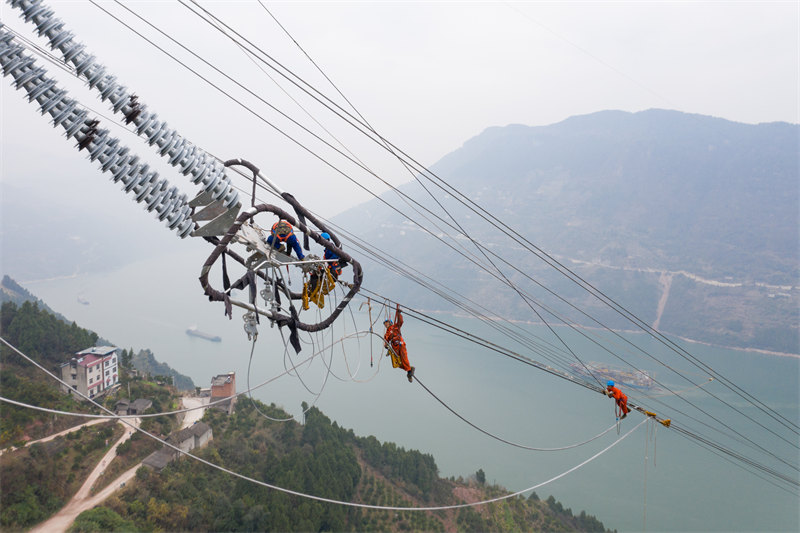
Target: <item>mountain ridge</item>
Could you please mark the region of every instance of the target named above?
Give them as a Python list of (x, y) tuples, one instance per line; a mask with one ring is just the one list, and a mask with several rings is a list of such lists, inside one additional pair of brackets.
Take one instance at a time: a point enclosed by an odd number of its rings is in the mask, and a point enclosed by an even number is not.
[[(551, 256), (567, 258), (572, 270), (652, 324), (658, 321), (664, 332), (712, 344), (800, 354), (798, 323), (800, 264), (797, 181), (800, 126), (786, 123), (742, 124), (719, 118), (655, 109), (639, 112), (605, 111), (569, 118), (547, 127), (514, 125), (489, 128), (434, 164), (431, 171)], [(334, 218), (340, 226), (365, 228), (361, 238), (372, 243), (392, 238), (391, 254), (448, 286), (468, 287), (467, 297), (486, 300), (488, 291), (472, 288), (485, 276), (467, 260), (438, 243), (412, 222), (416, 215), (398, 215), (372, 200)], [(453, 199), (454, 192), (446, 186), (436, 197), (479, 247), (519, 267), (558, 292), (576, 298), (594, 314), (602, 307), (574, 292), (570, 285), (537, 262), (514, 240)], [(392, 287), (433, 309), (447, 311), (448, 307), (394, 274), (372, 269), (367, 284)], [(513, 319), (526, 319), (531, 309), (516, 303), (514, 292), (501, 287), (492, 293), (508, 305)], [(661, 274), (689, 272), (686, 283), (674, 284), (662, 314), (657, 311), (664, 296)], [(434, 212), (442, 211), (413, 181), (398, 188)], [(428, 230), (439, 233), (444, 224), (433, 225), (419, 218)], [(526, 281), (505, 267), (515, 284)], [(612, 315), (608, 319), (615, 328), (625, 325)], [(395, 203), (394, 193), (385, 193), (382, 200)], [(719, 283), (711, 285), (692, 280), (691, 276)], [(766, 286), (789, 288), (777, 294)], [(467, 241), (466, 251), (475, 255), (474, 246)], [(680, 317), (680, 309), (688, 309), (690, 317)]]

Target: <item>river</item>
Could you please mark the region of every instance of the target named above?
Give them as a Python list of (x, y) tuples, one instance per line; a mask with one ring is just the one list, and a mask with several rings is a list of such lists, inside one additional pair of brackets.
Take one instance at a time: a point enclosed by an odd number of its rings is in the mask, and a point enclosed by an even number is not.
[[(238, 391), (246, 388), (250, 350), (254, 349), (249, 382), (254, 385), (277, 375), (330, 341), (322, 336), (305, 345), (300, 355), (285, 352), (279, 331), (262, 322), (254, 348), (243, 332), (240, 310), (229, 321), (220, 304), (207, 302), (196, 278), (209, 249), (201, 243), (188, 243), (171, 256), (144, 260), (113, 272), (20, 283), (52, 308), (122, 348), (151, 349), (157, 359), (190, 376), (198, 386), (208, 387), (213, 375), (235, 371)], [(536, 491), (542, 499), (551, 494), (576, 513), (584, 510), (619, 531), (799, 531), (798, 498), (664, 426), (642, 427), (621, 443), (578, 470)], [(253, 393), (263, 401), (276, 403), (300, 419), (302, 401), (315, 404), (330, 417), (359, 435), (371, 435), (434, 455), (442, 476), (469, 476), (483, 468), (487, 480), (517, 491), (536, 485), (582, 462), (616, 440), (616, 430), (585, 446), (561, 452), (536, 452), (512, 447), (475, 430), (445, 408), (416, 383), (411, 384), (381, 356), (379, 343), (365, 337), (334, 346), (301, 368), (299, 376), (285, 376)], [(600, 395), (407, 318), (403, 331), (417, 376), (440, 399), (472, 423), (509, 441), (535, 447), (560, 447), (585, 440), (614, 425), (613, 403)], [(630, 390), (631, 399), (671, 413), (674, 423), (727, 443), (729, 439), (704, 425), (701, 410), (724, 421), (742, 434), (736, 440), (751, 439), (797, 462), (797, 437), (788, 444), (745, 419), (765, 416), (716, 381), (695, 389), (650, 358), (638, 356), (637, 364), (681, 396), (646, 398)], [(682, 343), (692, 354), (797, 424), (799, 359)], [(705, 379), (701, 370), (643, 336), (630, 334), (626, 338), (700, 383)], [(334, 334), (338, 339), (366, 326), (367, 310), (356, 300)], [(561, 334), (586, 360), (610, 362), (614, 359), (566, 331)], [(518, 348), (472, 319), (441, 318), (506, 345)], [(789, 470), (739, 443), (736, 448), (781, 471)], [(218, 344), (184, 333), (189, 326), (223, 338)], [(635, 412), (621, 424), (622, 434), (642, 420)], [(708, 395), (709, 391), (740, 411), (741, 415)], [(528, 328), (538, 334), (547, 335), (543, 328)], [(332, 362), (329, 375), (324, 360)]]

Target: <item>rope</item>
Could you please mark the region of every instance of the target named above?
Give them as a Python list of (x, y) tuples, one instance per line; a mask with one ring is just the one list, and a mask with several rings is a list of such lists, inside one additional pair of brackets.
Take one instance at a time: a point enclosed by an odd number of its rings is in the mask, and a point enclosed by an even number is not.
[(562, 264), (561, 266), (563, 266)]
[[(283, 422), (288, 421), (294, 419), (294, 415), (283, 419), (274, 418), (262, 412), (255, 402), (252, 402), (257, 412), (263, 417), (272, 421), (279, 422)], [(252, 343), (250, 355), (248, 363), (247, 376), (247, 384), (249, 390), (250, 383), (251, 367), (254, 350), (256, 342), (256, 338), (254, 338)], [(290, 372), (288, 370), (284, 372), (284, 375)], [(251, 393), (249, 396), (252, 401), (253, 399)]]
[[(382, 359), (379, 357), (378, 367), (368, 379), (362, 380), (356, 379), (355, 377), (358, 373), (361, 364), (359, 360), (359, 368), (357, 368), (355, 374), (350, 370), (346, 355), (343, 347), (343, 357), (348, 374), (350, 377), (350, 381), (357, 383), (367, 383), (373, 380), (379, 374)], [(373, 331), (365, 332), (358, 332), (356, 338), (359, 339), (363, 334), (378, 336), (382, 342), (382, 337)], [(373, 343), (371, 341), (370, 346), (371, 352)], [(333, 373), (332, 374), (342, 381), (346, 381), (339, 378)]]
[[(691, 356), (692, 355), (687, 353), (687, 355)], [(728, 404), (726, 403), (726, 405), (730, 405)], [(770, 416), (774, 416), (772, 415), (770, 414)], [(591, 288), (594, 289), (594, 287)], [(727, 383), (726, 386), (728, 386)], [(737, 387), (736, 387), (737, 389), (739, 388)], [(715, 396), (714, 396), (715, 398), (717, 397)], [(683, 351), (682, 348), (681, 350)], [(578, 279), (580, 279), (579, 277)], [(600, 294), (602, 294), (601, 292)], [(603, 296), (605, 296), (604, 294)], [(741, 390), (740, 388), (739, 390)], [(723, 403), (725, 403), (724, 401)], [(581, 279), (581, 281), (582, 281), (582, 280)], [(590, 287), (591, 287), (591, 286), (590, 285)], [(588, 290), (588, 289), (587, 288), (587, 290)], [(598, 297), (599, 297), (599, 296), (598, 295)], [(624, 309), (623, 308), (623, 310), (624, 310)], [(619, 311), (618, 310), (618, 312), (619, 312)], [(634, 316), (634, 318), (635, 318), (635, 317)], [(663, 341), (662, 340), (662, 342), (663, 342)], [(735, 387), (735, 384), (734, 385)], [(715, 420), (716, 420), (716, 419), (715, 418)], [(763, 427), (763, 426), (762, 425), (762, 427)]]
[(515, 443), (504, 439), (485, 430), (472, 423), (454, 410), (437, 396), (415, 375), (415, 379), (420, 386), (450, 412), (473, 428), (490, 437), (506, 444), (523, 449), (535, 451), (558, 451), (576, 448), (593, 441), (601, 437), (614, 429), (616, 425), (613, 425), (599, 434), (583, 442), (563, 447), (549, 448), (542, 448), (532, 447)]
[[(695, 362), (700, 363), (696, 358), (649, 327), (640, 319), (612, 300), (600, 291), (526, 239), (517, 232), (500, 221), (490, 213), (443, 180), (420, 165), (414, 159), (409, 158), (425, 172), (443, 184), (438, 186), (446, 192), (450, 191), (458, 198), (464, 198), (460, 202), (499, 229), (505, 228), (513, 239), (541, 259), (607, 305), (635, 324), (655, 337), (663, 344), (684, 357), (689, 357)], [(755, 405), (754, 401), (761, 405), (761, 409), (773, 418), (777, 417), (797, 427), (796, 423), (787, 420), (779, 414), (772, 413), (763, 403), (752, 398), (752, 395), (746, 395), (739, 387), (732, 383), (724, 383), (728, 388), (736, 387), (736, 393)], [(407, 154), (401, 151), (399, 152), (408, 158)]]
[[(205, 409), (220, 404), (227, 402), (232, 399), (249, 393), (271, 383), (295, 370), (295, 368), (289, 368), (283, 372), (264, 381), (252, 387), (249, 386), (249, 378), (248, 381), (248, 389), (227, 397), (200, 406), (151, 414), (123, 415), (114, 414), (110, 416), (63, 411), (45, 408), (40, 408), (21, 402), (0, 396), (0, 401), (15, 405), (22, 407), (37, 409), (41, 411), (60, 415), (93, 418), (108, 419), (112, 418), (117, 419), (150, 418), (154, 417), (175, 415), (201, 409)], [(25, 355), (20, 352), (1, 336), (0, 341), (23, 357), (28, 359)], [(318, 355), (314, 354), (308, 358), (300, 362), (297, 366), (303, 365)], [(44, 371), (66, 386), (69, 386), (46, 370)], [(81, 393), (73, 390), (73, 392)]]
[[(340, 501), (304, 493), (270, 484), (236, 472), (191, 454), (172, 444), (122, 419), (119, 421), (125, 424), (182, 455), (213, 468), (243, 480), (262, 486), (285, 493), (317, 501), (351, 507), (378, 510), (405, 511), (432, 511), (454, 509), (481, 505), (509, 499), (537, 489), (561, 478), (577, 470), (602, 455), (621, 442), (647, 421), (646, 419), (630, 430), (624, 435), (602, 450), (575, 466), (543, 482), (517, 492), (482, 501), (445, 506), (417, 507), (406, 507), (382, 506)], [(63, 385), (67, 384), (9, 343), (0, 336), (0, 340), (19, 355)], [(120, 418), (88, 396), (76, 391), (81, 396), (88, 401), (111, 415), (109, 418)]]
[(645, 440), (644, 467), (643, 501), (643, 531), (646, 531), (647, 515), (647, 473), (648, 455), (648, 451), (650, 435), (652, 425), (649, 421), (646, 427)]
[(675, 391), (671, 391), (667, 393), (652, 394), (645, 392), (644, 395), (649, 398), (654, 398), (667, 396), (680, 395), (692, 390), (699, 389), (715, 380), (713, 377), (708, 377), (706, 381), (691, 387), (689, 387)]
[[(461, 332), (456, 335), (488, 348), (524, 363), (528, 364), (551, 374), (568, 380), (574, 383), (599, 392), (604, 392), (590, 384), (575, 380), (572, 376), (530, 359), (519, 354), (498, 346), (490, 342), (483, 339), (477, 338), (473, 335), (462, 331), (452, 326), (447, 325), (449, 328)], [(700, 412), (708, 416), (713, 420), (725, 427), (743, 439), (768, 455), (776, 459), (790, 468), (794, 470), (798, 470), (797, 466), (790, 463), (756, 443), (752, 440), (723, 422), (710, 413), (679, 395), (677, 397), (688, 403)], [(726, 452), (740, 460), (745, 457), (740, 454), (730, 451)], [(646, 414), (645, 410), (630, 403), (631, 408)], [(429, 321), (428, 323), (445, 331), (453, 332)], [(372, 291), (362, 288), (366, 292), (381, 296)], [(760, 465), (756, 468), (765, 469), (764, 465)], [(658, 420), (663, 424), (669, 422)], [(413, 310), (406, 307), (408, 311), (413, 312)], [(758, 464), (751, 460), (747, 462)], [(440, 324), (444, 324), (443, 322), (436, 320)], [(620, 430), (618, 427), (618, 435)]]

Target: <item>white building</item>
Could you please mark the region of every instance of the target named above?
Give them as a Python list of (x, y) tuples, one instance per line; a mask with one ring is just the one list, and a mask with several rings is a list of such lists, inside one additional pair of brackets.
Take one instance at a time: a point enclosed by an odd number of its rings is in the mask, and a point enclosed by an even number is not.
[(77, 353), (70, 361), (61, 365), (61, 379), (72, 388), (66, 392), (77, 391), (92, 398), (115, 386), (119, 382), (118, 369), (118, 348), (114, 347), (105, 346), (90, 348)]

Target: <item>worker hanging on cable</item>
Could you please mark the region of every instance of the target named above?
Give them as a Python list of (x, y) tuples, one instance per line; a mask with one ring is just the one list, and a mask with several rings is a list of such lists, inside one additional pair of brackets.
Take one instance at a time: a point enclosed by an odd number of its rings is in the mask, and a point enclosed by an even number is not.
[(631, 410), (627, 407), (627, 396), (616, 386), (614, 381), (607, 381), (607, 388), (605, 392), (606, 395), (615, 399), (620, 414), (619, 419), (624, 419)]
[(304, 255), (297, 237), (294, 235), (292, 225), (287, 221), (282, 219), (274, 224), (272, 228), (271, 235), (266, 239), (267, 244), (271, 245), (279, 251), (291, 256), (291, 248), (295, 251), (300, 260), (304, 259)]
[(407, 371), (407, 377), (409, 382), (413, 381), (415, 367), (410, 366), (407, 354), (406, 345), (401, 333), (401, 329), (403, 322), (403, 318), (398, 304), (396, 310), (394, 322), (388, 318), (383, 322), (386, 329), (384, 336), (385, 344), (387, 348), (387, 356), (391, 357), (393, 368), (401, 368)]

